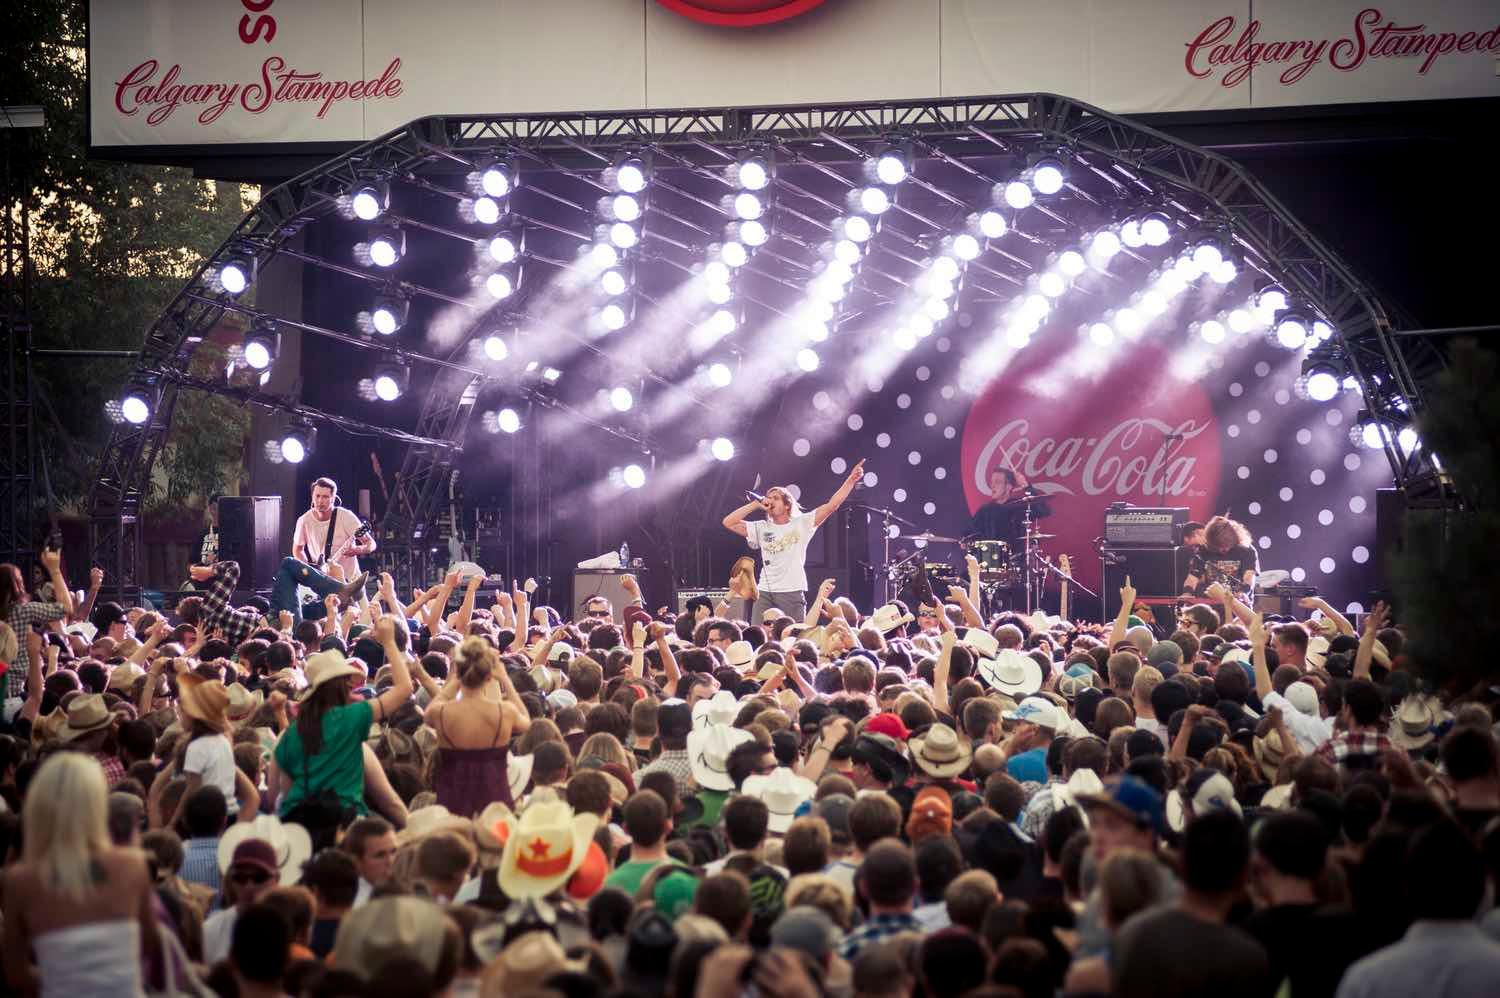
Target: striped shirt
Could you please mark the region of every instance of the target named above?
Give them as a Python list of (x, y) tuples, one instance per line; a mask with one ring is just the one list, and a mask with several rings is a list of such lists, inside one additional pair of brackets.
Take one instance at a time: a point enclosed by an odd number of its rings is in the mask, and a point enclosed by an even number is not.
[(188, 838), (183, 844), (185, 856), (177, 875), (185, 881), (209, 887), (217, 894), (221, 888), (221, 879), (217, 856), (217, 849), (219, 842), (217, 837)]
[(18, 646), (16, 660), (5, 674), (6, 697), (24, 697), (26, 679), (29, 667), (29, 655), (27, 647), (27, 637), (32, 627), (63, 619), (68, 611), (60, 604), (52, 602), (29, 601), (12, 604), (6, 616), (6, 621), (15, 633)]

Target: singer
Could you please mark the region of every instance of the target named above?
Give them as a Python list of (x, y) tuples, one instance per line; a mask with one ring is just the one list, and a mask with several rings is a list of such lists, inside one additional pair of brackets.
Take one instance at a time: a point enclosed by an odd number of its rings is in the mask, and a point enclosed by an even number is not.
[[(804, 564), (807, 548), (813, 533), (845, 501), (863, 477), (863, 461), (856, 463), (839, 489), (824, 504), (805, 512), (785, 487), (771, 487), (763, 497), (747, 492), (748, 502), (725, 517), (722, 522), (725, 528), (746, 538), (749, 548), (761, 551), (762, 566), (758, 584), (759, 592), (752, 607), (750, 622), (760, 624), (767, 609), (775, 609), (800, 621), (806, 614), (806, 591), (808, 587)], [(745, 519), (758, 509), (766, 513), (766, 519), (753, 521)]]

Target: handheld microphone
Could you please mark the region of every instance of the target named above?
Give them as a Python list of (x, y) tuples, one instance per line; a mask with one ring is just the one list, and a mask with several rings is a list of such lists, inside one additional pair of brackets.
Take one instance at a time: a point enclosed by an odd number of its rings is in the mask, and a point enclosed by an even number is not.
[(766, 498), (762, 495), (750, 490), (747, 490), (743, 493), (748, 502), (763, 503)]

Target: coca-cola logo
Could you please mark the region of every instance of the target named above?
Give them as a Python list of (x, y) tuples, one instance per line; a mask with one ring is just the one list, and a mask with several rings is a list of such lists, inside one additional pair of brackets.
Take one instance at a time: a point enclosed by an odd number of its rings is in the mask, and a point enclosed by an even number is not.
[(821, 5), (825, 0), (656, 0), (662, 7), (701, 23), (724, 27), (744, 28), (764, 25), (786, 20), (803, 14)]
[(1070, 555), (1082, 582), (1097, 583), (1100, 565), (1093, 555), (1093, 540), (1101, 535), (1106, 506), (1121, 501), (1148, 507), (1189, 507), (1194, 518), (1203, 520), (1215, 509), (1221, 472), (1218, 422), (1208, 395), (1197, 382), (1180, 380), (1170, 373), (1169, 355), (1154, 346), (1137, 345), (1098, 380), (1060, 376), (1056, 355), (1023, 355), (985, 388), (971, 407), (963, 431), (961, 457), (965, 495), (971, 513), (992, 499), (990, 480), (995, 471), (1011, 468), (1047, 497), (1052, 514), (1039, 524), (1041, 532), (1056, 535), (1042, 543), (1046, 553)]
[(1214, 20), (1186, 44), (1185, 69), (1193, 78), (1208, 78), (1217, 73), (1220, 84), (1229, 89), (1247, 81), (1256, 68), (1277, 68), (1280, 84), (1295, 85), (1323, 61), (1340, 72), (1353, 72), (1375, 59), (1413, 59), (1418, 74), (1426, 74), (1439, 59), (1454, 55), (1478, 55), (1500, 52), (1500, 23), (1481, 25), (1479, 29), (1457, 31), (1429, 29), (1426, 23), (1399, 24), (1376, 7), (1362, 9), (1355, 17), (1349, 34), (1335, 38), (1262, 38), (1262, 22), (1252, 18), (1241, 24), (1232, 14)]

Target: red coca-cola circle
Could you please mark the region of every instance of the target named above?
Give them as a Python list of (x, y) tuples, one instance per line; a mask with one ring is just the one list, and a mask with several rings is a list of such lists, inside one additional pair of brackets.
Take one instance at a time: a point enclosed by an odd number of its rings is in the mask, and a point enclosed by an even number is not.
[(656, 0), (660, 5), (676, 13), (702, 23), (716, 26), (742, 28), (769, 24), (789, 19), (806, 13), (822, 4), (825, 0)]
[[(1189, 507), (1193, 519), (1204, 520), (1216, 508), (1221, 470), (1219, 426), (1210, 399), (1198, 381), (1183, 381), (1169, 372), (1169, 354), (1155, 346), (1136, 344), (1114, 359), (1099, 379), (1069, 370), (1077, 359), (1028, 350), (987, 386), (969, 409), (962, 436), (961, 467), (965, 497), (971, 512), (989, 501), (989, 473), (1012, 464), (1048, 499), (1053, 514), (1038, 525), (1041, 532), (1057, 535), (1041, 543), (1049, 557), (1067, 553), (1080, 580), (1097, 591), (1101, 570), (1093, 540), (1103, 534), (1104, 509), (1116, 500), (1147, 507)], [(1180, 441), (1167, 441), (1172, 433), (1182, 434)]]

